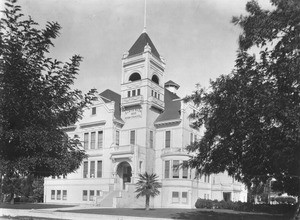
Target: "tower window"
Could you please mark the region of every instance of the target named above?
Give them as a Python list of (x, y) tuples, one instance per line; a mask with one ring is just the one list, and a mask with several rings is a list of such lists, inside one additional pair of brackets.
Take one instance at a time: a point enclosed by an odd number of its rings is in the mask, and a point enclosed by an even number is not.
[(159, 79), (157, 75), (153, 75), (151, 80), (155, 83), (158, 84), (159, 84)]
[(136, 90), (132, 90), (132, 96), (136, 96)]
[(131, 95), (131, 91), (128, 91), (127, 93), (127, 97), (130, 97)]
[(137, 89), (137, 94), (139, 97), (140, 93), (140, 89)]
[(96, 107), (93, 107), (92, 110), (92, 115), (95, 115), (96, 113)]
[(141, 80), (141, 78), (140, 74), (135, 72), (136, 73), (131, 74), (129, 78), (129, 82), (130, 81), (134, 82), (133, 81)]

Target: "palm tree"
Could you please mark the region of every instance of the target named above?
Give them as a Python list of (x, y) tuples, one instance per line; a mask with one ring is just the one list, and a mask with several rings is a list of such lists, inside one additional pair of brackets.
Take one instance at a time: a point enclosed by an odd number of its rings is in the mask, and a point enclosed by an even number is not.
[(150, 195), (152, 197), (154, 197), (160, 194), (160, 191), (157, 189), (161, 188), (161, 183), (157, 181), (158, 176), (155, 174), (149, 174), (146, 172), (143, 174), (139, 174), (139, 179), (137, 183), (136, 184), (136, 188), (135, 192), (137, 193), (136, 198), (138, 198), (141, 196), (146, 196), (146, 200), (145, 207), (146, 210), (149, 210)]

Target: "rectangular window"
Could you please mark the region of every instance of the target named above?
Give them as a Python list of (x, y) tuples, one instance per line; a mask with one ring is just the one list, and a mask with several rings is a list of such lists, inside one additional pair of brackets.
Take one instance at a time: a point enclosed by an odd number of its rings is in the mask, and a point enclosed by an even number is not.
[(61, 190), (57, 190), (57, 200), (61, 200)]
[(94, 197), (94, 190), (90, 190), (90, 194), (89, 199), (91, 201), (93, 201)]
[(179, 160), (173, 160), (173, 171), (172, 169), (173, 173), (173, 178), (179, 178), (179, 166), (178, 168), (179, 164)]
[(183, 167), (182, 176), (182, 178), (187, 179), (188, 177), (188, 167)]
[(89, 137), (89, 133), (84, 133), (84, 149), (88, 149), (88, 143)]
[(95, 161), (91, 161), (90, 164), (90, 178), (95, 178)]
[(150, 148), (153, 148), (153, 131), (150, 131)]
[(86, 160), (83, 165), (84, 165), (83, 168), (83, 178), (87, 178), (88, 176), (88, 163)]
[(51, 200), (55, 200), (55, 190), (51, 190)]
[(154, 92), (155, 91), (151, 90), (151, 96), (154, 96)]
[(166, 131), (165, 134), (165, 148), (170, 148), (170, 143), (171, 135), (170, 131)]
[(83, 201), (87, 201), (87, 194), (88, 194), (87, 190), (83, 190)]
[(100, 196), (100, 190), (97, 190), (96, 192), (96, 196)]
[(190, 144), (194, 143), (193, 142), (193, 133), (190, 133)]
[(96, 115), (96, 107), (93, 107), (92, 110), (92, 115)]
[(157, 92), (155, 92), (154, 95), (155, 99), (157, 96)]
[(116, 131), (116, 145), (118, 146), (119, 145), (120, 133), (119, 131)]
[(158, 94), (158, 98), (160, 101), (160, 94)]
[(135, 145), (135, 130), (131, 130), (133, 131), (130, 131), (130, 144)]
[(95, 149), (95, 143), (96, 139), (95, 141), (96, 132), (91, 132), (90, 148), (93, 149)]
[(179, 192), (172, 192), (172, 203), (179, 203)]
[(165, 161), (165, 178), (170, 178), (170, 161)]
[(100, 178), (102, 177), (102, 161), (97, 161), (97, 177)]
[(209, 184), (210, 180), (210, 175), (208, 175), (207, 177), (207, 181)]
[(132, 90), (132, 96), (136, 96), (136, 90)]
[(194, 135), (194, 142), (196, 142), (198, 138), (197, 139), (197, 135)]
[(129, 90), (127, 93), (127, 97), (130, 97), (131, 95), (130, 96), (131, 92)]
[(103, 131), (98, 131), (98, 149), (99, 149), (103, 147)]
[(62, 200), (67, 200), (67, 190), (63, 190), (63, 195)]
[(188, 196), (187, 192), (182, 192), (182, 201), (181, 199), (182, 203), (188, 203)]
[(140, 93), (140, 89), (137, 89), (137, 94), (139, 97)]

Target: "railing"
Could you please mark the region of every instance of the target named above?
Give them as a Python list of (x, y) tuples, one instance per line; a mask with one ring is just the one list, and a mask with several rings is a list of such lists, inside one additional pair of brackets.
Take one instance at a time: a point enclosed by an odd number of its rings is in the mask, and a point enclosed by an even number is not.
[(166, 155), (177, 154), (188, 154), (188, 151), (184, 148), (166, 148), (162, 149), (162, 155)]
[(113, 155), (124, 154), (134, 154), (134, 145), (127, 145), (117, 146), (117, 145), (113, 147), (112, 155), (113, 153)]
[(143, 96), (141, 95), (137, 96), (134, 96), (130, 97), (122, 98), (122, 105), (125, 106), (129, 106), (141, 104), (143, 101)]
[(154, 97), (149, 97), (149, 101), (152, 103), (150, 104), (157, 108), (162, 109), (164, 108), (164, 102)]

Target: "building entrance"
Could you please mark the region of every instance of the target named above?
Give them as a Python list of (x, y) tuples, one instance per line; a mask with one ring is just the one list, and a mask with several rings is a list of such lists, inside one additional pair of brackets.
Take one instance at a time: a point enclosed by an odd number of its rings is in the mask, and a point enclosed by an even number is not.
[(123, 190), (125, 189), (125, 183), (130, 183), (131, 181), (132, 173), (132, 169), (129, 163), (125, 161), (119, 164), (117, 168), (117, 173), (119, 181), (118, 180), (119, 186), (117, 187)]

